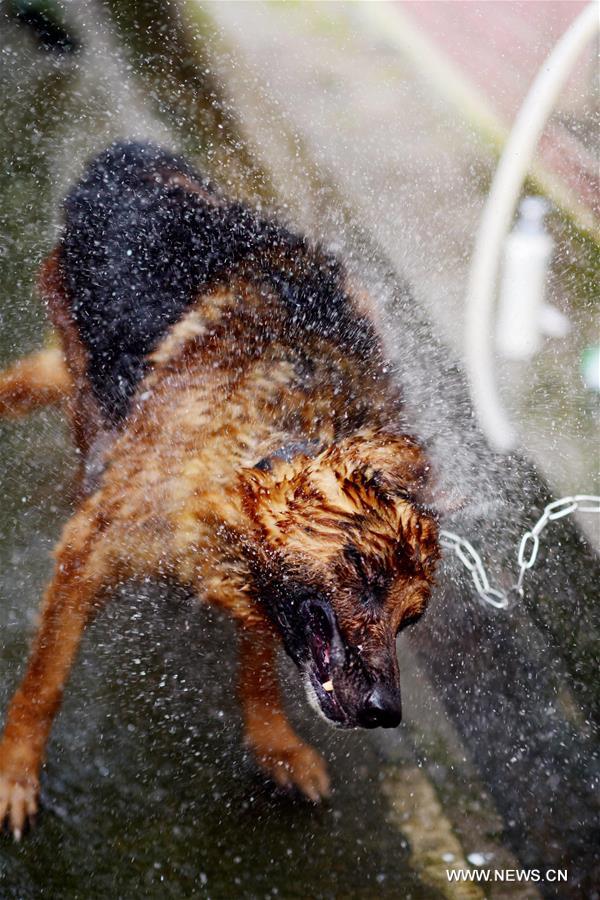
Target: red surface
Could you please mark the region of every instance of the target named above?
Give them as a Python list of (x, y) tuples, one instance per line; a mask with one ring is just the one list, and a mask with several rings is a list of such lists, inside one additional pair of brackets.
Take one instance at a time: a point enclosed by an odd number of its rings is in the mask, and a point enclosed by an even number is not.
[[(489, 0), (485, 2), (466, 2), (462, 0), (436, 0), (429, 2), (402, 0), (398, 4), (479, 90), (488, 101), (492, 110), (508, 125), (512, 122), (537, 72), (560, 37), (587, 4), (586, 0)], [(592, 79), (596, 78), (593, 51), (591, 47), (582, 57), (575, 70), (540, 143), (539, 155), (548, 169), (561, 177), (586, 206), (599, 217), (600, 190), (597, 161), (591, 147)]]

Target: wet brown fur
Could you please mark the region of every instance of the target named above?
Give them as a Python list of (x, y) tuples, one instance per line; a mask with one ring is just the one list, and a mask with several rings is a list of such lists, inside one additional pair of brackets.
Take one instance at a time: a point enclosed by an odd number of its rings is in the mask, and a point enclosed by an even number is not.
[[(203, 601), (223, 607), (236, 619), (240, 634), (240, 692), (248, 742), (265, 771), (280, 785), (294, 785), (314, 800), (328, 793), (328, 778), (322, 758), (294, 733), (282, 709), (275, 670), (278, 635), (261, 602), (259, 586), (289, 573), (306, 584), (330, 585), (341, 630), (351, 642), (361, 642), (372, 659), (393, 643), (399, 626), (423, 612), (438, 552), (436, 521), (418, 505), (426, 479), (426, 463), (418, 444), (389, 425), (398, 420), (398, 393), (381, 370), (375, 379), (360, 358), (340, 353), (330, 339), (308, 334), (294, 347), (285, 336), (284, 313), (276, 295), (242, 280), (205, 292), (160, 343), (133, 398), (129, 415), (120, 429), (113, 431), (102, 422), (86, 376), (86, 353), (71, 318), (61, 279), (59, 255), (55, 253), (43, 267), (42, 290), (62, 342), (62, 351), (43, 351), (0, 376), (0, 409), (16, 414), (59, 399), (68, 401), (76, 440), (88, 464), (81, 501), (55, 550), (56, 568), (42, 605), (40, 624), (26, 674), (10, 705), (0, 749), (0, 823), (6, 820), (17, 838), (36, 810), (39, 776), (45, 745), (84, 627), (118, 581), (168, 575), (191, 588)], [(301, 439), (306, 447), (287, 460), (279, 458), (277, 450)]]

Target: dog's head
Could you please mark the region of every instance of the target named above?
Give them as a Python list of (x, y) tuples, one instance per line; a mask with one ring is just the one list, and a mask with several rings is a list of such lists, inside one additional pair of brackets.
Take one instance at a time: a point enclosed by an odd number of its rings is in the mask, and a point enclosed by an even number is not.
[(421, 448), (411, 437), (372, 432), (345, 439), (313, 455), (308, 447), (287, 447), (244, 472), (243, 483), (246, 510), (254, 526), (250, 557), (258, 596), (281, 631), (286, 650), (302, 671), (310, 701), (331, 723), (343, 727), (392, 727), (400, 723), (401, 713), (399, 671), (396, 652), (397, 632), (420, 618), (426, 607), (438, 554), (438, 532), (435, 516), (421, 501), (426, 489), (427, 467)]

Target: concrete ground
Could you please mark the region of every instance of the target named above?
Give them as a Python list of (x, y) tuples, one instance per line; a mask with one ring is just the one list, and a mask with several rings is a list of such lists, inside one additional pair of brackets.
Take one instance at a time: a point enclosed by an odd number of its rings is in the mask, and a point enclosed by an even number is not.
[[(339, 737), (312, 720), (289, 671), (289, 702), (300, 729), (323, 747), (331, 760), (336, 788), (331, 805), (320, 811), (275, 795), (257, 777), (239, 742), (239, 720), (229, 687), (234, 659), (228, 629), (191, 609), (184, 600), (165, 601), (160, 592), (129, 594), (91, 630), (52, 743), (44, 789), (45, 812), (37, 832), (21, 849), (0, 844), (0, 894), (9, 897), (355, 897), (535, 897), (535, 885), (498, 884), (487, 889), (449, 884), (444, 870), (468, 859), (502, 870), (520, 865), (506, 838), (507, 822), (500, 817), (470, 753), (409, 640), (400, 643), (407, 719), (398, 734)], [(276, 203), (284, 214), (312, 233), (338, 244), (361, 269), (374, 244), (413, 283), (425, 316), (433, 320), (439, 341), (460, 359), (462, 302), (467, 261), (493, 158), (405, 63), (358, 31), (346, 17), (318, 4), (205, 4), (201, 9), (201, 39), (190, 45), (167, 30), (134, 28), (130, 5), (112, 3), (116, 31), (94, 4), (75, 4), (73, 14), (86, 42), (78, 62), (40, 57), (29, 37), (11, 26), (4, 31), (3, 100), (9, 113), (0, 143), (4, 174), (0, 196), (2, 228), (2, 354), (5, 361), (42, 341), (45, 323), (31, 291), (38, 259), (52, 243), (53, 206), (85, 156), (118, 134), (146, 135), (180, 146), (232, 191)], [(64, 429), (56, 415), (46, 415), (1, 429), (3, 599), (0, 624), (0, 700), (3, 708), (21, 668), (40, 587), (49, 572), (48, 551), (68, 510), (68, 485), (73, 463)], [(551, 437), (561, 452), (577, 448), (573, 470), (553, 468), (559, 489), (566, 488), (587, 470), (579, 452), (588, 425), (578, 421), (576, 441), (563, 434)], [(573, 311), (579, 301), (584, 331), (587, 301), (575, 297), (585, 277), (584, 250), (571, 242)], [(132, 73), (119, 50), (119, 34), (127, 36)], [(577, 721), (580, 706), (565, 689), (563, 699)], [(157, 5), (140, 4), (147, 17), (162, 22)], [(184, 18), (198, 13), (197, 4), (186, 4)], [(548, 447), (548, 433), (541, 431), (539, 447)]]

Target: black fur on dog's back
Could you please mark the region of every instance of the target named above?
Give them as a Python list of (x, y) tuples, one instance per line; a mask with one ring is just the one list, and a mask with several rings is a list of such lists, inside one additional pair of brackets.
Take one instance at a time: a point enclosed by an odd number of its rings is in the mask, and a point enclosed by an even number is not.
[(116, 143), (98, 156), (65, 201), (65, 227), (61, 244), (62, 270), (74, 318), (89, 355), (89, 380), (105, 416), (115, 422), (126, 414), (130, 397), (144, 370), (144, 359), (201, 290), (239, 274), (275, 289), (289, 313), (290, 338), (298, 328), (334, 337), (341, 348), (375, 359), (377, 342), (368, 322), (355, 313), (345, 294), (343, 269), (337, 260), (276, 223), (262, 219), (258, 213), (240, 203), (229, 201), (182, 159), (150, 144)]

